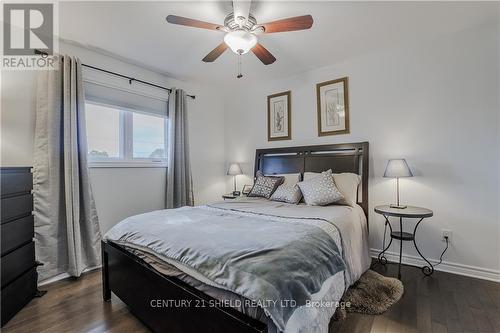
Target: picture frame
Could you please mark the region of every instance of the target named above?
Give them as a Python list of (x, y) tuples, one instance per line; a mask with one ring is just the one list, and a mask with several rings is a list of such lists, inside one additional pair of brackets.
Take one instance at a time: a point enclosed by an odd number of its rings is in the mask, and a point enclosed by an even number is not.
[(267, 96), (267, 110), (268, 132), (268, 141), (285, 140), (291, 140), (291, 91), (287, 91)]
[(350, 133), (349, 122), (349, 111), (348, 88), (348, 77), (344, 77), (339, 79), (324, 82), (316, 84), (317, 102), (317, 114), (318, 136), (326, 136), (331, 135), (346, 134)]
[(254, 185), (244, 185), (241, 193), (244, 195), (248, 195), (250, 192), (253, 186)]

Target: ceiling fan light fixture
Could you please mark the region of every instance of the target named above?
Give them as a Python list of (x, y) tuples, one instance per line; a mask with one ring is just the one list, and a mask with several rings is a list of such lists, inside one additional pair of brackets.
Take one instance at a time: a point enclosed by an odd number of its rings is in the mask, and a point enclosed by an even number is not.
[(239, 54), (244, 54), (250, 51), (257, 43), (257, 37), (253, 34), (247, 31), (243, 30), (235, 30), (226, 34), (224, 38), (224, 42), (229, 46), (234, 53)]

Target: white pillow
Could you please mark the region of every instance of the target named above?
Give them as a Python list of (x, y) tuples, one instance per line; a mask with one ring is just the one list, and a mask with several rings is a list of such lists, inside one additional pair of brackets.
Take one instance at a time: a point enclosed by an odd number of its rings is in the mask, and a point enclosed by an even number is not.
[[(337, 187), (342, 194), (344, 198), (334, 203), (336, 204), (354, 206), (357, 204), (357, 200), (358, 188), (361, 181), (361, 176), (357, 174), (353, 173), (333, 173), (333, 179)], [(308, 172), (304, 172), (304, 180), (309, 180), (321, 174), (322, 173)]]
[(300, 177), (300, 173), (291, 173), (289, 174), (266, 174), (265, 176), (283, 177), (284, 179), (283, 183), (282, 184), (290, 186), (292, 186), (296, 184), (301, 180)]
[(304, 172), (303, 177), (303, 181), (306, 181), (318, 176), (318, 175), (322, 174), (318, 172)]
[(304, 198), (305, 203), (308, 205), (318, 206), (322, 206), (330, 204), (338, 201), (344, 198), (337, 188), (333, 180), (332, 173), (333, 171), (329, 170), (322, 173), (317, 176), (307, 180), (302, 181), (297, 184), (301, 191)]

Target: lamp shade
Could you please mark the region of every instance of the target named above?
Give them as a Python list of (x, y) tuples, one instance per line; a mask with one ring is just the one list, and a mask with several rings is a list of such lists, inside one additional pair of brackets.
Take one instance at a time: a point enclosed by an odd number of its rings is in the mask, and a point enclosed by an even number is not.
[(227, 175), (236, 176), (234, 175), (239, 175), (243, 174), (242, 170), (239, 164), (237, 163), (231, 163), (227, 171)]
[(390, 159), (388, 162), (385, 170), (384, 177), (389, 178), (414, 177), (405, 159)]

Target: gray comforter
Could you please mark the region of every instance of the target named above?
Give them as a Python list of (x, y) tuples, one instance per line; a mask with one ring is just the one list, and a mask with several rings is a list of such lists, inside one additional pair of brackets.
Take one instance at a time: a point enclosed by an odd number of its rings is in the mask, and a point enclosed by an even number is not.
[(317, 295), (324, 293), (325, 285), (332, 282), (334, 277), (346, 269), (338, 239), (340, 233), (333, 223), (320, 218), (280, 216), (248, 211), (233, 205), (221, 204), (211, 206), (165, 210), (134, 216), (123, 221), (114, 227), (106, 235), (104, 239), (152, 254), (207, 284), (233, 292), (255, 302), (263, 309), (280, 331), (285, 331), (288, 321), (296, 309), (302, 308)]

